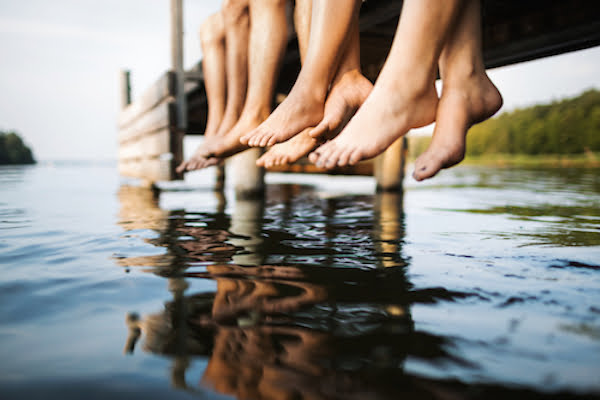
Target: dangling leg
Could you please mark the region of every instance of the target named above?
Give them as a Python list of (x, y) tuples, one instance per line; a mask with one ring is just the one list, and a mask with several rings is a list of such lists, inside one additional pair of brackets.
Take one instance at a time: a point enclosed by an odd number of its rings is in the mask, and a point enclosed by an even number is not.
[(178, 171), (199, 169), (218, 164), (219, 159), (207, 157), (209, 152), (207, 150), (216, 139), (228, 132), (238, 119), (246, 96), (248, 60), (249, 13), (248, 8), (249, 0), (224, 0), (221, 12), (225, 33), (225, 49), (227, 100), (223, 117), (216, 133), (206, 137), (204, 143), (199, 147), (190, 161), (179, 166)]
[(257, 165), (268, 167), (285, 164), (294, 163), (314, 149), (321, 143), (324, 137), (330, 138), (339, 132), (364, 101), (370, 92), (373, 85), (361, 74), (360, 61), (360, 51), (358, 13), (353, 18), (349, 36), (346, 41), (344, 52), (325, 103), (323, 120), (314, 129), (308, 128), (287, 141), (275, 145), (257, 161)]
[(437, 69), (437, 63), (449, 31), (455, 22), (462, 0), (439, 1), (435, 0), (405, 0), (400, 20), (389, 56), (371, 93), (353, 118), (346, 127), (336, 138), (320, 147), (311, 156), (311, 160), (319, 166), (330, 168), (336, 166), (353, 165), (361, 160), (371, 158), (381, 153), (397, 139), (407, 133), (409, 129), (426, 125), (434, 121), (438, 100), (434, 85)]
[(443, 83), (442, 94), (438, 108), (435, 128), (432, 141), (429, 147), (416, 161), (413, 176), (418, 181), (434, 176), (440, 169), (451, 167), (464, 159), (466, 133), (471, 126), (490, 117), (498, 111), (502, 104), (502, 97), (487, 75), (483, 61), (481, 45), (481, 11), (480, 0), (468, 0), (457, 24), (452, 32), (440, 57), (440, 72)]
[(227, 101), (223, 119), (216, 135), (223, 135), (229, 132), (232, 127), (238, 120), (245, 101), (248, 82), (248, 53), (250, 24), (249, 9), (249, 0), (223, 0), (222, 13), (226, 37), (226, 66), (227, 88)]
[(215, 140), (206, 145), (206, 149), (212, 156), (222, 158), (230, 156), (249, 148), (240, 143), (240, 136), (255, 128), (268, 117), (272, 108), (272, 100), (279, 71), (287, 42), (287, 27), (286, 10), (287, 0), (250, 0), (250, 18), (251, 22), (250, 35), (249, 64), (249, 79), (248, 94), (240, 118), (233, 128), (219, 140)]
[(256, 127), (267, 117), (271, 110), (271, 103), (278, 73), (287, 41), (287, 23), (285, 11), (287, 0), (250, 0), (250, 18), (251, 22), (250, 35), (248, 94), (240, 118), (234, 126), (228, 133), (210, 138), (203, 144), (202, 149), (205, 162), (199, 168), (215, 165), (227, 157), (240, 152), (248, 148), (240, 143), (239, 138), (242, 134)]
[[(224, 115), (226, 100), (225, 44), (225, 33), (223, 21), (221, 13), (217, 12), (206, 19), (201, 26), (200, 31), (200, 40), (203, 56), (202, 66), (205, 79), (205, 85), (208, 107), (207, 122), (204, 137), (210, 137), (216, 134)], [(202, 155), (199, 153), (200, 160), (196, 159), (196, 155), (192, 156), (189, 160), (183, 162), (178, 168), (178, 173), (188, 169), (195, 169), (197, 163), (202, 160)]]
[(316, 126), (323, 118), (325, 99), (339, 62), (341, 55), (340, 49), (348, 35), (353, 18), (358, 11), (360, 0), (313, 0), (310, 37), (306, 59), (297, 80), (288, 96), (267, 119), (263, 124), (241, 137), (241, 142), (250, 146), (263, 147), (287, 140), (307, 128)]
[(202, 25), (200, 31), (200, 41), (203, 54), (203, 60), (202, 65), (204, 77), (204, 81), (208, 105), (208, 112), (205, 136), (209, 137), (216, 134), (225, 113), (226, 99), (226, 91), (225, 32), (222, 15), (219, 11), (209, 17)]

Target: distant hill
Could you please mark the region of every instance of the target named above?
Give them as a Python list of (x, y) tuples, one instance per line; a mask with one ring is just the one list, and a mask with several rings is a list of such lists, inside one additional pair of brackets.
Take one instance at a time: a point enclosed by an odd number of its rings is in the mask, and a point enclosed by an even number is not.
[[(549, 104), (534, 106), (505, 113), (474, 126), (467, 135), (467, 156), (482, 156), (495, 154), (518, 155), (569, 155), (596, 152), (600, 152), (600, 90), (589, 90), (576, 97), (553, 102)], [(425, 149), (430, 139), (429, 137), (414, 137), (410, 146), (414, 156)]]
[(32, 164), (36, 162), (29, 147), (25, 145), (19, 135), (13, 132), (4, 132), (0, 131), (0, 165), (13, 164)]

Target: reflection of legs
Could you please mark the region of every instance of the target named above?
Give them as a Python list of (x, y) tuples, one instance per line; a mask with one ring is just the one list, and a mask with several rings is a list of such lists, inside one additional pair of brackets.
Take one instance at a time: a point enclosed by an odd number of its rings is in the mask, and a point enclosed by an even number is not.
[(358, 19), (358, 12), (354, 17), (345, 49), (325, 103), (323, 119), (315, 129), (309, 128), (285, 142), (274, 145), (256, 164), (268, 167), (295, 162), (318, 146), (319, 142), (316, 138), (328, 134), (328, 136), (337, 134), (341, 128), (357, 110), (367, 97), (372, 87), (371, 83), (362, 75), (360, 67), (360, 49)]
[(353, 18), (358, 11), (359, 1), (355, 0), (314, 0), (312, 14), (309, 44), (305, 62), (296, 82), (289, 95), (269, 117), (266, 121), (256, 129), (241, 137), (241, 142), (253, 146), (263, 147), (287, 140), (305, 129), (316, 125), (322, 120), (326, 95), (336, 70), (341, 55), (339, 51), (348, 35)]
[(208, 146), (207, 151), (218, 157), (226, 157), (244, 150), (248, 147), (240, 143), (240, 136), (255, 128), (268, 117), (271, 111), (273, 95), (278, 72), (285, 50), (287, 38), (286, 0), (250, 0), (250, 17), (251, 21), (249, 59), (249, 82), (247, 98), (239, 120), (231, 130), (220, 140), (215, 140), (213, 144)]
[(397, 139), (405, 134), (409, 129), (426, 125), (434, 121), (438, 98), (434, 86), (437, 68), (437, 62), (449, 31), (456, 18), (462, 0), (455, 0), (440, 2), (436, 0), (405, 0), (401, 17), (390, 53), (373, 90), (361, 108), (343, 131), (333, 140), (320, 147), (310, 159), (318, 165), (327, 167), (352, 165), (363, 159), (371, 158), (381, 153)]
[(429, 147), (416, 161), (414, 176), (418, 181), (434, 176), (440, 169), (455, 165), (464, 159), (466, 132), (472, 125), (488, 118), (498, 111), (502, 104), (502, 99), (498, 91), (486, 74), (481, 51), (481, 19), (480, 0), (467, 0), (467, 3), (440, 57), (440, 72), (443, 83), (443, 88), (436, 118), (436, 125), (432, 141)]
[[(216, 134), (223, 118), (225, 109), (226, 93), (225, 52), (225, 33), (223, 19), (221, 13), (217, 12), (206, 19), (200, 29), (200, 39), (203, 56), (202, 64), (208, 108), (207, 122), (205, 132), (205, 137), (209, 137)], [(186, 169), (195, 169), (198, 162), (196, 154), (190, 160), (183, 163), (178, 167), (178, 171), (182, 171)], [(200, 161), (204, 161), (203, 160), (200, 154)]]

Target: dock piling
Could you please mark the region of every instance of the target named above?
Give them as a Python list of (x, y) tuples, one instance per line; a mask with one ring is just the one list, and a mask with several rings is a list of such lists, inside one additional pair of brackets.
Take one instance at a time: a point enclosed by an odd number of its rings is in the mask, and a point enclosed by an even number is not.
[(234, 180), (234, 185), (235, 193), (237, 198), (259, 198), (263, 196), (265, 187), (264, 179), (265, 169), (257, 166), (255, 161), (262, 155), (262, 149), (258, 148), (251, 148), (231, 158), (231, 167)]
[(404, 177), (404, 173), (407, 150), (407, 141), (406, 137), (402, 137), (394, 142), (386, 151), (375, 159), (374, 164), (374, 174), (377, 185), (377, 191), (392, 192), (400, 192), (404, 189), (402, 184)]
[(126, 108), (131, 102), (131, 92), (130, 75), (130, 71), (124, 69), (120, 71), (120, 81), (121, 103), (121, 109)]

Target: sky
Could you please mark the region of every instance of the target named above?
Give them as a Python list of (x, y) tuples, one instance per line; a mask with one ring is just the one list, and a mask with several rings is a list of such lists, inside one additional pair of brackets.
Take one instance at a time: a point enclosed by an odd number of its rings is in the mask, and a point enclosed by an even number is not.
[[(169, 0), (0, 0), (0, 130), (16, 130), (32, 148), (38, 160), (73, 159), (104, 160), (117, 158), (117, 136), (116, 121), (120, 106), (119, 71), (125, 69), (131, 70), (133, 98), (154, 82), (170, 65), (169, 35)], [(600, 88), (600, 47), (492, 70), (488, 73), (505, 97), (503, 111), (574, 96), (589, 88)], [(200, 23), (219, 8), (219, 0), (184, 0), (184, 65), (189, 68), (200, 60), (201, 54), (197, 33)]]

